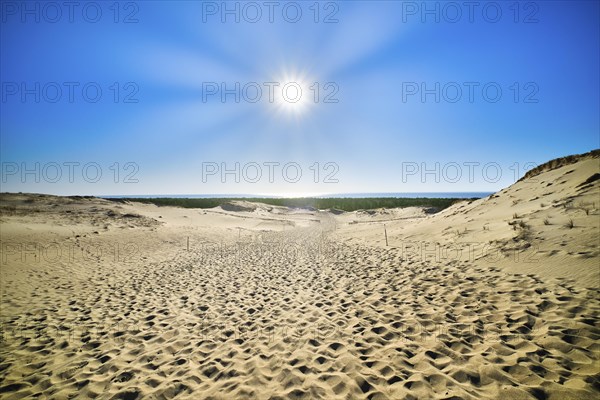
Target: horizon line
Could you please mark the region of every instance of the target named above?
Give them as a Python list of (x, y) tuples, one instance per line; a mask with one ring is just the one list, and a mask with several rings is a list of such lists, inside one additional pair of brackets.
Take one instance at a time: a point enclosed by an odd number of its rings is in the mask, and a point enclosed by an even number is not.
[(459, 192), (357, 192), (327, 193), (323, 194), (319, 193), (293, 194), (269, 193), (254, 194), (250, 193), (214, 193), (192, 194), (178, 194), (174, 193), (166, 194), (126, 194), (97, 195), (93, 197), (108, 198), (167, 198), (171, 197), (184, 198), (297, 198), (352, 197), (362, 198), (373, 197), (414, 197), (417, 195), (425, 197), (433, 195), (437, 197), (447, 196), (447, 198), (465, 198), (465, 196), (476, 195), (472, 197), (484, 197), (496, 193), (492, 191), (461, 191)]

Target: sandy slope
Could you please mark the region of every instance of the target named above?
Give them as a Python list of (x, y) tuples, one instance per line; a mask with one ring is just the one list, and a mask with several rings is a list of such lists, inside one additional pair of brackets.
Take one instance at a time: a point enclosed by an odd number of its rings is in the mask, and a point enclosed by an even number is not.
[[(388, 244), (407, 256), (444, 264), (450, 261), (471, 261), (483, 267), (499, 267), (508, 272), (519, 273), (534, 273), (544, 277), (556, 277), (573, 279), (582, 287), (600, 288), (600, 274), (598, 269), (600, 252), (600, 179), (585, 185), (586, 180), (600, 172), (600, 156), (583, 158), (575, 164), (570, 164), (521, 180), (513, 185), (489, 197), (471, 202), (462, 202), (446, 209), (439, 213), (409, 220), (384, 220), (374, 217), (364, 219), (356, 213), (346, 213), (336, 233), (339, 237), (357, 243), (366, 243), (377, 246), (385, 246), (384, 223), (388, 234)], [(574, 227), (568, 226), (571, 220)]]
[[(561, 167), (522, 181), (488, 199), (457, 205), (433, 216), (418, 208), (341, 214), (247, 204), (207, 210), (189, 210), (82, 198), (76, 199), (31, 195), (1, 195), (1, 296), (0, 397), (10, 398), (231, 399), (235, 398), (376, 399), (595, 399), (600, 394), (598, 264), (598, 181), (581, 190), (577, 186), (599, 170), (597, 157)], [(450, 245), (468, 243), (492, 244), (500, 250), (498, 259), (448, 257)], [(524, 252), (538, 245), (535, 264), (515, 261), (510, 252)], [(422, 253), (414, 243), (440, 243), (440, 249)], [(385, 220), (390, 246), (386, 247), (382, 229)], [(509, 226), (514, 220), (525, 222), (524, 228)], [(563, 226), (572, 218), (574, 228)]]

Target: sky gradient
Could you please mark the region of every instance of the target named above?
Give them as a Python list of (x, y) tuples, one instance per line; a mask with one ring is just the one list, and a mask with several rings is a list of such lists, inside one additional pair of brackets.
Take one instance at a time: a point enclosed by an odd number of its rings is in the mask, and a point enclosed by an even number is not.
[[(82, 2), (75, 8), (45, 6), (43, 2), (2, 2), (0, 36), (1, 105), (0, 114), (0, 154), (2, 161), (2, 191), (100, 195), (240, 193), (290, 195), (365, 192), (493, 192), (511, 184), (533, 166), (559, 156), (585, 152), (600, 147), (599, 87), (600, 9), (597, 1), (480, 2), (471, 10), (461, 2), (349, 1), (327, 2), (238, 2), (146, 1), (117, 3), (112, 2)], [(238, 173), (222, 174), (222, 169), (235, 170), (239, 164)]]

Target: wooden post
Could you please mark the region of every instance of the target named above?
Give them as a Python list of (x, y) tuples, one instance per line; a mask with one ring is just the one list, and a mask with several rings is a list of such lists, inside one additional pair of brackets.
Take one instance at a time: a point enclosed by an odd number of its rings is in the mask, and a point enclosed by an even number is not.
[(189, 235), (187, 238), (187, 250), (189, 253)]
[(386, 248), (388, 245), (388, 240), (386, 226), (384, 223), (384, 229), (386, 244)]

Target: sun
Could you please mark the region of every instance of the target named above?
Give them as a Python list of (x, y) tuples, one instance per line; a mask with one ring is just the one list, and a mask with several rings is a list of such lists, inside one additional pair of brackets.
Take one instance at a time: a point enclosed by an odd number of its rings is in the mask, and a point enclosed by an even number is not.
[(275, 108), (276, 113), (280, 115), (299, 118), (307, 114), (315, 104), (314, 98), (315, 96), (313, 82), (304, 74), (291, 72), (281, 73), (280, 78), (275, 80), (274, 93), (272, 104)]

